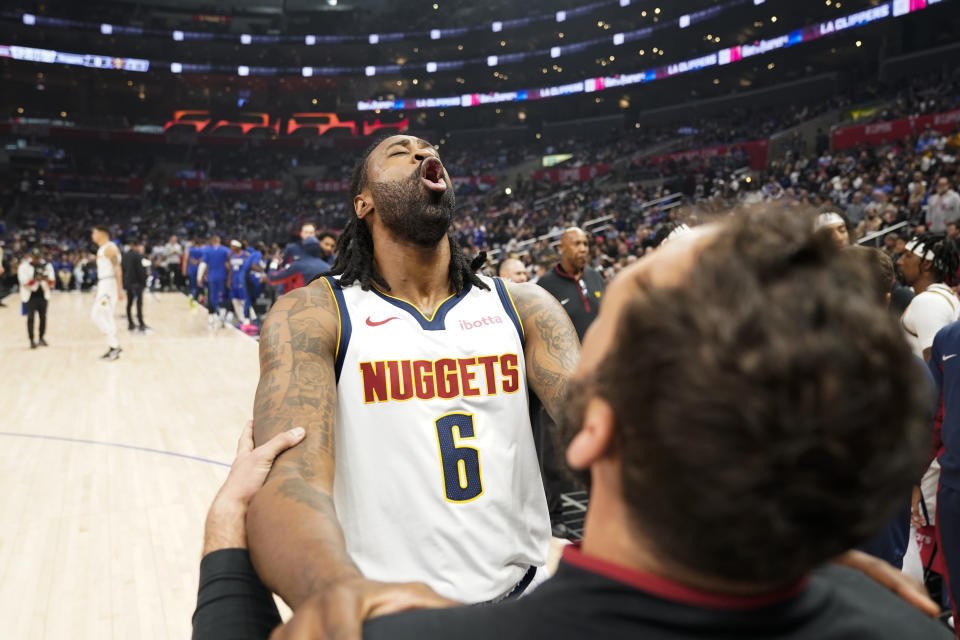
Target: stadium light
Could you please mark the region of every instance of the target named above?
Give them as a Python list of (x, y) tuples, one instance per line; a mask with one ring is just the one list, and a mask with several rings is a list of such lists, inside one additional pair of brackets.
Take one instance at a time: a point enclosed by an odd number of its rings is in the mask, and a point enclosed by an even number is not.
[(106, 35), (111, 35), (113, 32), (113, 26), (103, 22), (100, 26), (100, 30), (101, 34)]
[(22, 17), (22, 21), (24, 25), (33, 26), (36, 22), (36, 16), (33, 14), (25, 13)]
[(302, 76), (305, 77), (312, 77), (313, 73), (313, 68), (308, 66), (306, 66), (302, 68)]
[(551, 48), (550, 53), (551, 58), (558, 58), (561, 54), (561, 47), (557, 46), (555, 46)]
[(497, 65), (498, 60), (497, 56), (493, 55), (491, 55), (487, 57), (487, 64), (489, 67), (493, 67)]
[(309, 35), (305, 36), (305, 44), (308, 46), (312, 46), (316, 44), (316, 36), (314, 35)]
[(613, 44), (616, 46), (622, 45), (625, 41), (625, 37), (623, 33), (618, 33), (613, 35)]
[(437, 63), (435, 62), (428, 62), (426, 65), (426, 70), (428, 73), (432, 73), (436, 71), (437, 69)]
[(683, 29), (689, 27), (691, 23), (690, 15), (684, 15), (679, 18), (679, 28)]
[(432, 40), (436, 40), (440, 39), (441, 35), (441, 33), (439, 29), (432, 29), (430, 32), (430, 36)]
[(379, 41), (379, 35), (377, 34), (370, 34), (368, 40), (370, 45), (371, 44), (377, 44)]
[(566, 19), (566, 11), (557, 11), (556, 14), (556, 22), (560, 23), (565, 21)]
[(178, 62), (171, 62), (170, 65), (170, 71), (173, 73), (178, 74), (182, 72), (182, 64)]
[(493, 32), (499, 32), (501, 31), (503, 26), (502, 22), (498, 21), (494, 21), (491, 26)]
[(250, 34), (241, 34), (240, 39), (241, 44), (247, 45), (251, 44), (252, 40), (252, 38)]
[(241, 65), (237, 67), (237, 72), (239, 76), (248, 76), (249, 74), (249, 67), (245, 65)]
[(631, 0), (620, 0), (620, 4), (619, 2), (620, 7), (626, 7), (630, 5), (631, 4)]
[(172, 32), (172, 39), (175, 41), (183, 41), (184, 39), (184, 35), (183, 31), (177, 30), (176, 30)]
[(374, 76), (376, 72), (375, 66), (366, 66), (365, 69), (365, 75), (368, 76)]

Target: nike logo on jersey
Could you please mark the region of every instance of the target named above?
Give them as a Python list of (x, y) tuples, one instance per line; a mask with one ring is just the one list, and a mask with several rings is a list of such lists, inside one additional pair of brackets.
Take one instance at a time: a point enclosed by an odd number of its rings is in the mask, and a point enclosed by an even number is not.
[(570, 300), (571, 299), (567, 298), (560, 301), (561, 305), (566, 305)]
[(948, 354), (950, 355), (945, 355), (942, 357), (942, 361), (945, 362), (950, 359), (955, 357), (959, 354)]
[(384, 320), (380, 321), (374, 321), (368, 316), (366, 320), (366, 324), (371, 327), (376, 327), (384, 324), (392, 320), (399, 319), (399, 317), (390, 317)]

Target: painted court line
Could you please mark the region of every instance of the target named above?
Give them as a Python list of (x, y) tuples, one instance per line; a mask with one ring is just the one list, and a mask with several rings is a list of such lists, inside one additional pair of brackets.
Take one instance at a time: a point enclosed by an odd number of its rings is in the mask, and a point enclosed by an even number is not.
[(103, 441), (82, 439), (48, 435), (19, 433), (11, 432), (0, 432), (0, 436), (18, 437), (57, 441), (104, 446), (153, 453), (197, 461), (229, 468), (231, 464), (206, 458), (175, 452), (133, 445)]

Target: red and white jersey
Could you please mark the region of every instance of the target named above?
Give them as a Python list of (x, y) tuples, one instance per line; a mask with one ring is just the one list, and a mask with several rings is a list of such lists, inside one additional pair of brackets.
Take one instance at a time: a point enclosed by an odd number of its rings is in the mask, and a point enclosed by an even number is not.
[(367, 578), (385, 581), (422, 581), (442, 595), (467, 602), (484, 602), (509, 592), (532, 566), (544, 565), (550, 540), (550, 523), (530, 423), (521, 322), (504, 284), (498, 279), (483, 278), (490, 291), (467, 285), (461, 293), (446, 300), (428, 317), (409, 303), (375, 289), (364, 291), (357, 285), (341, 288), (334, 278), (324, 278), (337, 300), (341, 326), (336, 359), (337, 389), (335, 505), (350, 556)]

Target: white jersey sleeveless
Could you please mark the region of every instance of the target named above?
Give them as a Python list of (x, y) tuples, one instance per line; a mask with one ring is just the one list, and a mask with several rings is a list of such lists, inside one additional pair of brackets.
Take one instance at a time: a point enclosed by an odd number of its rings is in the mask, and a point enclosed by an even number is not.
[(431, 316), (422, 315), (413, 305), (375, 290), (364, 291), (357, 285), (341, 288), (334, 278), (324, 278), (337, 300), (341, 327), (336, 360), (338, 399), (336, 424), (334, 502), (350, 556), (367, 579), (389, 581), (422, 581), (444, 596), (472, 603), (490, 600), (509, 592), (529, 570), (545, 563), (550, 537), (550, 523), (530, 423), (521, 322), (505, 286), (499, 279), (483, 278), (490, 291), (468, 285), (461, 294), (446, 299)]
[(945, 326), (960, 319), (960, 301), (949, 286), (941, 283), (936, 283), (914, 297), (901, 316), (901, 325), (913, 352), (918, 358), (924, 358), (924, 350), (931, 348), (936, 333)]
[(98, 248), (96, 260), (98, 282), (107, 279), (115, 278), (114, 264), (106, 254), (107, 248), (113, 244), (112, 242), (107, 242)]

